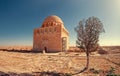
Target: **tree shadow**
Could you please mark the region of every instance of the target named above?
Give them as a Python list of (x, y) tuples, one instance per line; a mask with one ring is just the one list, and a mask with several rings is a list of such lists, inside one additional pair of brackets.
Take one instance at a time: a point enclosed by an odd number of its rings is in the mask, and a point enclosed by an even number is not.
[(105, 58), (106, 60), (114, 64), (119, 66), (120, 68), (120, 63), (117, 63), (107, 58)]
[(45, 71), (41, 72), (36, 72), (32, 73), (40, 76), (73, 76), (71, 74), (67, 73), (62, 73), (51, 71), (53, 72), (48, 71)]

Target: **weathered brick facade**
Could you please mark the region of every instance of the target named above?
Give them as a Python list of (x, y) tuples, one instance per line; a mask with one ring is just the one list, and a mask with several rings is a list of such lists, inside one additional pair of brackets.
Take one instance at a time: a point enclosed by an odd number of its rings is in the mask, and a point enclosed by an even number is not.
[(60, 18), (58, 16), (52, 15), (53, 16), (48, 16), (44, 21), (41, 27), (39, 28), (35, 28), (34, 30), (33, 43), (33, 47), (34, 51), (41, 51), (46, 50), (48, 52), (52, 52), (63, 51), (67, 51), (69, 47), (68, 48), (68, 44), (69, 40), (68, 41), (69, 32), (65, 29), (64, 24)]

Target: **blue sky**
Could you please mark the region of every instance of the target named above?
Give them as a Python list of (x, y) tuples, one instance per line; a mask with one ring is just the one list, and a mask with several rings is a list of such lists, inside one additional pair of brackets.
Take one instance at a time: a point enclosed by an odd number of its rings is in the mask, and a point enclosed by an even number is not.
[(76, 37), (76, 33), (74, 30), (74, 29), (78, 24), (79, 21), (83, 19), (87, 19), (88, 17), (95, 16), (99, 18), (102, 22), (104, 26), (106, 32), (102, 34), (101, 34), (99, 43), (101, 44), (99, 45), (120, 45), (120, 0), (0, 0), (0, 45), (32, 45), (33, 43), (33, 29), (41, 26), (42, 23), (47, 16), (52, 15), (56, 15), (60, 17), (63, 21), (65, 26), (68, 30), (70, 34), (70, 46), (75, 45)]

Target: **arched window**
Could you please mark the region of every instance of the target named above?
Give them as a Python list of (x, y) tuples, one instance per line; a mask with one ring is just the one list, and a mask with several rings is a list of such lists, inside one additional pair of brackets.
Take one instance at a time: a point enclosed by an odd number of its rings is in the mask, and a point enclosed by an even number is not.
[(35, 34), (37, 36), (40, 34), (38, 29), (37, 31), (36, 29)]
[(40, 33), (42, 33), (42, 29), (40, 29)]
[(45, 24), (43, 24), (42, 27), (45, 27)]
[(51, 26), (49, 29), (49, 32), (53, 31), (52, 30)]
[(50, 22), (50, 26), (52, 26), (52, 22)]
[(45, 27), (44, 32), (47, 32), (47, 29)]
[(56, 27), (54, 27), (54, 31), (56, 31)]
[(44, 29), (43, 27), (42, 32), (44, 35)]
[(37, 34), (39, 34), (39, 30), (37, 30)]
[(47, 28), (49, 24), (47, 22), (46, 26)]
[(53, 26), (54, 22), (51, 22), (51, 26)]

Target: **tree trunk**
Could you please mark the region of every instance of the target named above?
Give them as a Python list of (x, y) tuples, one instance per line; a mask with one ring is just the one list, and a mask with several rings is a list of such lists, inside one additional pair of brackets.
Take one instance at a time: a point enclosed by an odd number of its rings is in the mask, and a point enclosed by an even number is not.
[(80, 71), (76, 73), (75, 73), (71, 75), (75, 75), (83, 72), (88, 69), (89, 65), (89, 51), (87, 49), (86, 54), (87, 59), (86, 62), (87, 60), (86, 64), (85, 68), (84, 68)]
[(87, 70), (89, 66), (89, 52), (87, 50), (86, 54), (87, 58), (86, 69)]

